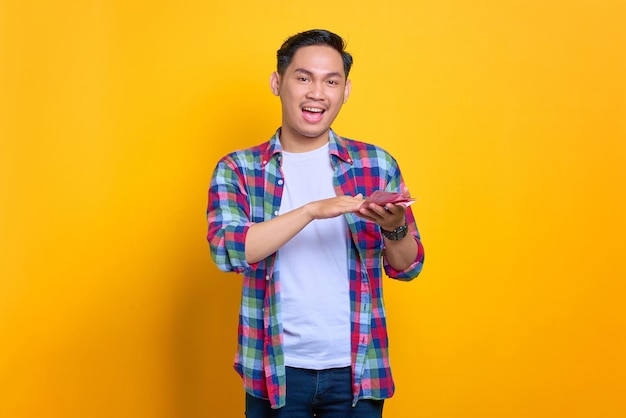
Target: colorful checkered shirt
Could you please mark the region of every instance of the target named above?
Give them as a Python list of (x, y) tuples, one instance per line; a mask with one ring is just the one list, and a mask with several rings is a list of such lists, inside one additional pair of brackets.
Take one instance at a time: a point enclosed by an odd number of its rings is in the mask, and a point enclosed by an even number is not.
[[(274, 254), (259, 262), (250, 264), (246, 262), (244, 249), (246, 234), (251, 225), (277, 217), (283, 191), (283, 176), (281, 170), (281, 149), (278, 130), (269, 141), (251, 148), (234, 152), (219, 160), (213, 174), (209, 191), (208, 216), (208, 238), (214, 263), (222, 270), (243, 273), (243, 280), (235, 368), (242, 378), (245, 390), (253, 396), (268, 399), (274, 409), (285, 405), (286, 383), (282, 339), (280, 277), (280, 262)], [(344, 215), (347, 222), (349, 270), (351, 309), (351, 345), (354, 405), (360, 399), (384, 399), (392, 396), (394, 388), (389, 362), (385, 312), (383, 303), (382, 286), (383, 267), (389, 277), (407, 281), (416, 277), (422, 269), (424, 252), (410, 207), (406, 212), (410, 235), (418, 242), (418, 254), (413, 264), (403, 271), (396, 270), (384, 260), (384, 243), (378, 225), (351, 214)], [(403, 181), (398, 165), (391, 155), (377, 146), (339, 137), (331, 130), (329, 137), (329, 158), (335, 171), (334, 184), (337, 195), (371, 195), (375, 190), (400, 191)]]

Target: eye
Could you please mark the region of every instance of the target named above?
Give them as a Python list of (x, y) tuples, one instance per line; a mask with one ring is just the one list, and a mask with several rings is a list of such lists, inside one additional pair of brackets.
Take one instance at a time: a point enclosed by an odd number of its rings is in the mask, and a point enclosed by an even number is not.
[(307, 82), (308, 80), (308, 78), (306, 77), (298, 77), (297, 80), (301, 82)]
[(327, 82), (331, 85), (337, 85), (340, 83), (336, 80), (330, 80)]

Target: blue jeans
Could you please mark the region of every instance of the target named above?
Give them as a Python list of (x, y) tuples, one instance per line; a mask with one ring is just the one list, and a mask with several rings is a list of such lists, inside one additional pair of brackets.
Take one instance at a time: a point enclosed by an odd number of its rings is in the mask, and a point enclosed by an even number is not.
[(246, 418), (382, 418), (383, 400), (360, 400), (355, 407), (352, 407), (352, 380), (350, 367), (321, 370), (312, 370), (286, 367), (286, 404), (283, 408), (271, 409), (269, 401), (246, 394)]

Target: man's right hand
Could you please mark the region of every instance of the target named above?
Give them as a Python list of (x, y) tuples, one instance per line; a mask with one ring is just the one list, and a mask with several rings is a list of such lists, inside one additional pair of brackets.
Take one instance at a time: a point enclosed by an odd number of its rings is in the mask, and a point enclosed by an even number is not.
[(359, 210), (364, 201), (361, 193), (353, 197), (351, 196), (339, 196), (308, 203), (304, 207), (305, 212), (310, 216), (311, 220), (318, 219), (324, 219), (333, 218), (346, 213), (353, 213)]

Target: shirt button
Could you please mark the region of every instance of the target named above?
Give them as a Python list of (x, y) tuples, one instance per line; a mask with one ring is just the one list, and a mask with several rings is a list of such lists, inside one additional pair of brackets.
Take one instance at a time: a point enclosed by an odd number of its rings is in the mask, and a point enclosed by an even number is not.
[(268, 280), (270, 280), (270, 275), (268, 275), (270, 274), (266, 275), (265, 279)]
[(276, 210), (274, 213), (275, 216), (278, 216), (279, 214), (278, 210), (277, 212)]
[(262, 164), (265, 165), (267, 164), (267, 160), (263, 160)]
[(283, 180), (281, 179), (279, 179), (277, 183), (279, 184), (277, 185), (283, 185)]

